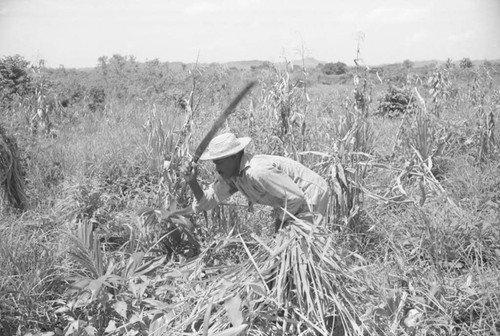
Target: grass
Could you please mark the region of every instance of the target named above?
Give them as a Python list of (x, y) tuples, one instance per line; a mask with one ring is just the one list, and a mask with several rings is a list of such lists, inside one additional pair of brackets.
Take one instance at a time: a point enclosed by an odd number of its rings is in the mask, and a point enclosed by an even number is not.
[[(178, 87), (197, 88), (192, 114), (173, 105), (108, 97), (105, 111), (92, 113), (75, 106), (71, 123), (61, 123), (57, 138), (33, 137), (18, 124), (16, 136), (25, 170), (28, 209), (23, 213), (4, 205), (0, 222), (0, 335), (83, 335), (189, 334), (206, 335), (311, 335), (315, 334), (352, 335), (496, 335), (499, 331), (500, 300), (499, 155), (495, 140), (499, 140), (498, 119), (498, 78), (490, 82), (481, 75), (456, 69), (446, 86), (456, 94), (430, 94), (425, 79), (418, 89), (428, 108), (406, 117), (406, 121), (373, 116), (378, 97), (383, 97), (387, 87), (365, 73), (371, 90), (358, 91), (357, 99), (352, 95), (354, 84), (324, 85), (311, 83), (310, 77), (305, 91), (286, 73), (269, 69), (258, 75), (262, 86), (251, 94), (252, 104), (244, 100), (226, 126), (240, 135), (253, 135), (252, 152), (296, 156), (329, 180), (335, 192), (331, 202), (333, 210), (329, 224), (315, 228), (298, 221), (273, 237), (268, 208), (258, 206), (248, 213), (245, 199), (238, 196), (209, 214), (183, 217), (175, 215), (175, 210), (189, 205), (191, 197), (176, 168), (201, 139), (220, 108), (224, 107), (243, 83), (232, 74), (220, 69), (214, 72), (204, 70)], [(195, 258), (177, 252), (189, 250), (189, 234), (175, 227), (192, 226), (201, 244), (201, 254)], [(200, 178), (204, 184), (213, 180), (213, 168), (208, 164), (200, 166)], [(358, 111), (360, 95), (373, 101)], [(278, 113), (283, 102), (287, 104), (286, 113)], [(8, 125), (21, 122), (16, 116)], [(137, 212), (152, 215), (137, 217)]]
[(64, 246), (57, 238), (62, 234), (52, 226), (48, 219), (31, 220), (20, 222), (14, 217), (7, 216), (2, 219), (0, 245), (1, 260), (0, 267), (1, 271), (2, 325), (6, 334), (16, 331), (19, 325), (28, 324), (38, 329), (55, 328), (58, 324), (58, 318), (54, 314), (53, 302), (60, 298), (67, 283), (65, 277), (67, 273), (62, 265), (65, 259)]

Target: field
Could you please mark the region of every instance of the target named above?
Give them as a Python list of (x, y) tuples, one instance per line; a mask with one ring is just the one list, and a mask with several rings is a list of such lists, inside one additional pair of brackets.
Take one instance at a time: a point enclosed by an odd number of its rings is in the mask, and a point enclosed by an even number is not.
[[(480, 64), (448, 62), (417, 67), (408, 62), (374, 68), (347, 67), (343, 74), (326, 74), (324, 69), (267, 63), (244, 69), (216, 64), (175, 65), (156, 61), (137, 63), (133, 57), (102, 57), (95, 69), (48, 69), (42, 64), (32, 65), (17, 56), (1, 60), (0, 183), (0, 335), (464, 335), (498, 335), (500, 331), (500, 158), (499, 146), (500, 64), (486, 61)], [(225, 124), (225, 130), (253, 138), (250, 152), (282, 155), (301, 161), (327, 179), (332, 191), (328, 221), (314, 227), (300, 220), (275, 235), (269, 208), (257, 206), (250, 210), (245, 199), (238, 195), (209, 213), (193, 214), (188, 210), (193, 197), (179, 173), (179, 167), (188, 159), (217, 116), (247, 82), (256, 80), (258, 84)], [(200, 180), (205, 186), (215, 177), (212, 163), (200, 165)]]

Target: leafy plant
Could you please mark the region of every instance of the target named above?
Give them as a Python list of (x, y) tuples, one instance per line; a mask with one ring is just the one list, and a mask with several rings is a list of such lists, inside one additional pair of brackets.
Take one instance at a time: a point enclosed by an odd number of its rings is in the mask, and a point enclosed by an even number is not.
[(69, 253), (79, 268), (76, 275), (71, 278), (72, 284), (70, 289), (66, 293), (66, 299), (56, 312), (69, 322), (65, 329), (65, 335), (80, 335), (83, 331), (90, 335), (101, 334), (105, 332), (120, 335), (128, 334), (129, 330), (134, 330), (138, 333), (147, 332), (155, 325), (154, 321), (162, 317), (176, 306), (163, 303), (157, 300), (168, 292), (169, 286), (155, 286), (155, 282), (148, 277), (164, 264), (166, 257), (152, 258), (145, 258), (146, 254), (142, 252), (127, 254), (120, 252), (112, 259), (102, 251), (98, 238), (93, 234), (92, 226), (87, 220), (79, 224), (78, 237), (71, 237), (74, 247)]
[(466, 57), (467, 58), (463, 58), (460, 62), (460, 67), (464, 69), (468, 69), (473, 67), (473, 63), (472, 63), (471, 59)]
[[(230, 335), (389, 334), (413, 335), (498, 333), (500, 235), (497, 224), (500, 180), (497, 149), (498, 61), (473, 71), (456, 67), (450, 59), (443, 67), (414, 66), (410, 72), (400, 64), (361, 69), (360, 46), (351, 74), (325, 77), (320, 68), (311, 69), (267, 63), (253, 66), (195, 65), (153, 61), (143, 64), (130, 57), (101, 58), (96, 69), (72, 70), (27, 66), (26, 92), (16, 91), (3, 114), (2, 125), (15, 135), (22, 159), (29, 207), (23, 212), (3, 209), (0, 222), (0, 334), (86, 335)], [(296, 158), (328, 179), (332, 191), (329, 218), (317, 227), (298, 221), (277, 234), (269, 233), (270, 213), (262, 206), (249, 213), (242, 196), (233, 198), (213, 212), (193, 217), (188, 206), (191, 200), (179, 172), (180, 165), (243, 80), (260, 80), (262, 91), (250, 97), (227, 122), (227, 128), (240, 134), (252, 135), (255, 152), (280, 154)], [(388, 95), (388, 83), (402, 87), (412, 109), (401, 118), (372, 118), (372, 100)], [(31, 136), (28, 125), (41, 107), (58, 133), (53, 137)], [(89, 113), (82, 96), (92, 87), (101, 87), (105, 94), (105, 113)], [(75, 103), (52, 108), (52, 100), (74, 95)], [(202, 182), (212, 181), (212, 175), (200, 165)], [(0, 156), (10, 166), (10, 155)]]
[(0, 62), (0, 95), (2, 104), (2, 108), (10, 108), (14, 102), (16, 97), (19, 98), (31, 93), (32, 89), (31, 83), (31, 79), (29, 75), (29, 62), (19, 55), (13, 56), (5, 56)]
[(303, 104), (307, 105), (308, 96), (306, 91), (302, 91), (300, 86), (305, 84), (299, 81), (295, 82), (292, 81), (289, 70), (290, 64), (286, 61), (282, 69), (275, 67), (273, 69), (271, 82), (268, 88), (264, 87), (263, 90), (264, 95), (263, 102), (264, 109), (268, 110), (274, 121), (272, 125), (272, 133), (273, 143), (278, 143), (270, 152), (287, 156), (293, 155), (294, 159), (298, 159), (297, 150), (295, 143), (305, 138), (305, 115), (303, 111), (300, 111), (300, 105)]
[(385, 117), (394, 118), (402, 116), (407, 114), (411, 114), (414, 109), (416, 104), (416, 100), (412, 93), (410, 88), (406, 87), (400, 88), (393, 85), (390, 85), (387, 92), (384, 97), (379, 100), (379, 104), (378, 109), (376, 115), (380, 115)]
[(443, 113), (446, 106), (444, 105), (447, 103), (449, 104), (452, 99), (456, 97), (458, 90), (454, 86), (452, 81), (449, 67), (446, 66), (442, 67), (436, 67), (431, 75), (428, 79), (427, 84), (429, 88), (429, 93), (432, 98), (432, 103), (431, 112), (438, 117)]
[(348, 69), (347, 65), (345, 63), (339, 62), (335, 62), (337, 63), (326, 63), (322, 68), (322, 72), (327, 75), (333, 75), (331, 74), (340, 75), (347, 73)]
[(106, 95), (104, 89), (101, 87), (95, 86), (91, 88), (90, 89), (88, 93), (88, 107), (90, 111), (94, 113), (97, 112), (101, 112), (105, 109)]
[[(470, 101), (476, 115), (477, 139), (477, 162), (484, 162), (490, 155), (494, 153), (497, 148), (495, 137), (495, 117), (496, 107), (493, 107), (495, 103), (489, 105), (487, 101), (488, 99), (498, 100), (499, 93), (496, 93), (497, 97), (489, 93), (487, 89), (487, 75), (479, 73), (475, 76), (473, 84), (470, 91)], [(490, 106), (489, 110), (486, 106)]]

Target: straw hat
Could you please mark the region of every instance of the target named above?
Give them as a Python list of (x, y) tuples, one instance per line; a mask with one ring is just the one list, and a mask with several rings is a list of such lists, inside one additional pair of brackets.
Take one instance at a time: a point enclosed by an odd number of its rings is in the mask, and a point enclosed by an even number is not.
[(251, 139), (250, 137), (244, 137), (238, 138), (232, 133), (226, 133), (219, 135), (212, 139), (204, 153), (201, 155), (199, 160), (212, 160), (221, 159), (236, 154), (242, 150), (250, 143)]

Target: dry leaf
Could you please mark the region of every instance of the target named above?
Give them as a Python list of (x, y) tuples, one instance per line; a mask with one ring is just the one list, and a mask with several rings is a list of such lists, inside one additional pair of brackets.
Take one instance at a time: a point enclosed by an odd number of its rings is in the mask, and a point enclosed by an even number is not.
[(406, 327), (411, 328), (417, 326), (419, 322), (423, 316), (423, 313), (416, 309), (410, 309), (408, 312), (407, 316), (403, 321)]
[(226, 299), (224, 306), (228, 315), (230, 321), (233, 326), (236, 327), (240, 326), (243, 322), (243, 318), (242, 313), (240, 308), (241, 306), (241, 301), (240, 297), (237, 295), (227, 300)]

